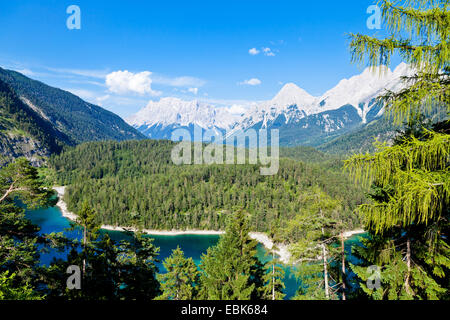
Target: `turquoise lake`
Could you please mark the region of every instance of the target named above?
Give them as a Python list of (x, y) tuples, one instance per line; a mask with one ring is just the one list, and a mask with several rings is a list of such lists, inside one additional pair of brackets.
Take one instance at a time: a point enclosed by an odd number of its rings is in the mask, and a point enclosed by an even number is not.
[[(206, 252), (208, 248), (215, 245), (219, 239), (219, 235), (188, 235), (166, 236), (153, 236), (149, 236), (154, 238), (154, 244), (160, 248), (159, 257), (161, 261), (168, 257), (177, 246), (181, 248), (187, 257), (192, 257), (196, 264), (200, 264), (201, 255)], [(49, 207), (49, 208), (30, 211), (26, 211), (26, 216), (35, 224), (41, 227), (40, 233), (64, 232), (67, 237), (81, 239), (81, 234), (80, 230), (69, 231), (65, 230), (70, 227), (70, 221), (64, 217), (58, 207)], [(294, 296), (298, 288), (299, 284), (294, 276), (293, 271), (290, 266), (283, 266), (285, 273), (285, 299), (289, 299)], [(48, 265), (54, 257), (59, 257), (64, 258), (66, 254), (53, 251), (41, 254), (41, 264)], [(115, 240), (120, 240), (128, 238), (125, 233), (118, 231), (113, 231), (101, 230), (101, 232), (108, 233), (111, 238)], [(262, 262), (266, 261), (270, 258), (265, 256), (266, 250), (262, 244), (258, 244), (258, 257)], [(353, 244), (358, 241), (356, 237), (352, 237), (345, 242), (349, 244)], [(163, 265), (159, 262), (158, 266), (161, 273), (165, 272)], [(350, 245), (345, 250), (350, 253)]]

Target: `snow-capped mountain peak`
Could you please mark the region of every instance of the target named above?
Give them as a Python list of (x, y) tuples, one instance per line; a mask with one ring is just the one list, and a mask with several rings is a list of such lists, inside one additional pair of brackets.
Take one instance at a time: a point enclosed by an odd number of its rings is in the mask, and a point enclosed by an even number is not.
[(127, 119), (128, 123), (136, 127), (158, 125), (165, 126), (175, 124), (181, 126), (186, 126), (193, 124), (205, 129), (216, 127), (224, 129), (228, 128), (236, 122), (237, 116), (233, 115), (223, 108), (217, 108), (206, 103), (197, 100), (187, 101), (177, 98), (167, 97), (162, 98), (158, 101), (150, 101), (147, 106), (131, 117)]
[(294, 105), (296, 105), (299, 107), (308, 106), (314, 102), (317, 99), (311, 95), (303, 89), (299, 87), (293, 83), (286, 83), (282, 88), (275, 97), (271, 100), (269, 104), (273, 106), (284, 108)]
[(242, 114), (232, 113), (230, 107), (219, 107), (197, 100), (187, 101), (176, 98), (162, 98), (158, 101), (150, 101), (148, 105), (128, 120), (131, 125), (153, 138), (170, 137), (170, 131), (180, 127), (190, 128), (197, 127), (217, 130), (223, 133), (228, 132), (228, 136), (252, 128), (280, 128), (280, 138), (284, 135), (282, 129), (286, 128), (286, 140), (295, 140), (294, 144), (307, 140), (309, 144), (315, 139), (332, 134), (334, 135), (371, 121), (383, 113), (383, 107), (375, 98), (383, 94), (387, 90), (396, 91), (404, 87), (400, 77), (414, 73), (408, 65), (401, 63), (392, 72), (389, 68), (377, 69), (367, 68), (360, 74), (339, 81), (335, 87), (329, 90), (319, 97), (314, 97), (294, 83), (286, 83), (277, 94), (270, 100), (256, 104), (249, 108)]
[(343, 79), (333, 88), (325, 93), (320, 99), (318, 112), (322, 112), (339, 108), (345, 105), (350, 105), (354, 107), (362, 119), (365, 124), (366, 120), (365, 117), (371, 106), (373, 99), (385, 93), (386, 90), (399, 90), (403, 85), (400, 78), (411, 73), (409, 65), (402, 63), (392, 72), (389, 68), (375, 69), (368, 67), (360, 74), (347, 79)]

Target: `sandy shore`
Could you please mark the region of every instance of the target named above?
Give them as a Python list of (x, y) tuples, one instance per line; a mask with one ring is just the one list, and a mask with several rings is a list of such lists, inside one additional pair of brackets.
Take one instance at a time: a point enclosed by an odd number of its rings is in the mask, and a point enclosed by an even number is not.
[(65, 190), (65, 186), (60, 186), (58, 187), (53, 187), (53, 189), (57, 192), (59, 200), (58, 201), (56, 205), (57, 206), (59, 207), (62, 213), (63, 217), (65, 217), (69, 219), (69, 220), (76, 221), (77, 217), (77, 215), (69, 211), (68, 212), (67, 205), (63, 200), (63, 198)]
[[(164, 235), (168, 236), (187, 235), (220, 235), (224, 233), (224, 231), (205, 230), (188, 230), (184, 231), (174, 230), (170, 231), (158, 230), (151, 230), (145, 229), (141, 232), (151, 235)], [(76, 221), (77, 215), (67, 210), (67, 205), (63, 200), (65, 190), (65, 186), (53, 187), (53, 189), (57, 191), (59, 199), (56, 205), (60, 208), (63, 216), (73, 221)], [(289, 246), (285, 244), (276, 244), (277, 250), (275, 250), (275, 254), (279, 256), (280, 261), (285, 264), (289, 263), (291, 258), (291, 254), (289, 250)], [(264, 245), (266, 249), (271, 250), (274, 244), (273, 242), (266, 234), (258, 232), (250, 232), (249, 236)], [(101, 228), (106, 230), (115, 231), (123, 231), (127, 230), (135, 232), (139, 230), (135, 228), (129, 227), (123, 227), (107, 225), (102, 225)], [(362, 228), (357, 230), (344, 232), (344, 238), (348, 238), (356, 234), (360, 234), (365, 232)]]
[[(153, 235), (166, 235), (170, 236), (183, 235), (220, 235), (224, 233), (223, 231), (205, 230), (190, 230), (182, 231), (176, 230), (168, 231), (152, 230), (144, 229), (142, 231), (148, 234)], [(56, 205), (61, 209), (62, 215), (72, 221), (76, 221), (77, 215), (71, 212), (67, 209), (67, 205), (64, 201), (63, 198), (65, 191), (65, 186), (60, 186), (52, 188), (57, 191), (59, 199)], [(113, 231), (123, 231), (127, 230), (135, 232), (139, 230), (131, 227), (123, 227), (107, 225), (102, 225), (101, 228), (102, 229)]]
[[(223, 231), (205, 230), (190, 230), (182, 231), (178, 230), (166, 231), (155, 230), (143, 229), (141, 231), (147, 234), (152, 235), (164, 235), (168, 236), (187, 235), (220, 235), (224, 233)], [(107, 225), (102, 225), (101, 228), (106, 230), (113, 231), (124, 231), (126, 230), (136, 232), (138, 231), (138, 229), (131, 227), (122, 227)]]
[(366, 231), (362, 229), (356, 229), (358, 230), (348, 231), (343, 233), (344, 238), (346, 239), (354, 235), (359, 234), (365, 233)]
[[(140, 231), (150, 235), (165, 235), (169, 236), (186, 235), (219, 235), (224, 234), (224, 231), (204, 230), (188, 230), (184, 231), (174, 230), (169, 231), (157, 230), (151, 230), (145, 229)], [(57, 191), (59, 199), (56, 205), (60, 208), (62, 215), (72, 221), (76, 221), (77, 215), (71, 212), (67, 209), (67, 205), (64, 201), (63, 198), (65, 191), (65, 186), (52, 187)], [(256, 240), (264, 245), (267, 249), (271, 250), (273, 246), (272, 240), (266, 235), (262, 233), (255, 232), (251, 232), (249, 235), (251, 238)], [(274, 252), (280, 256), (280, 260), (284, 263), (288, 263), (290, 258), (290, 254), (286, 245), (277, 245), (278, 249)], [(136, 228), (128, 227), (123, 227), (107, 225), (102, 225), (101, 228), (106, 230), (115, 231), (124, 231), (126, 230), (135, 232), (138, 231)]]
[[(276, 247), (275, 254), (279, 256), (280, 261), (285, 264), (287, 264), (290, 262), (291, 254), (289, 251), (289, 246), (285, 244), (275, 244)], [(266, 234), (258, 232), (250, 232), (249, 235), (252, 239), (254, 239), (263, 244), (266, 248), (266, 249), (271, 250), (274, 244), (273, 242)]]
[[(219, 235), (224, 234), (224, 231), (204, 230), (188, 230), (184, 231), (176, 230), (167, 231), (161, 230), (151, 230), (145, 229), (141, 232), (151, 235), (165, 235), (169, 236), (186, 235)], [(77, 215), (71, 212), (67, 209), (67, 205), (64, 201), (63, 198), (65, 191), (65, 186), (52, 187), (57, 191), (59, 199), (56, 205), (60, 208), (62, 215), (72, 221), (76, 221)], [(249, 236), (261, 243), (269, 250), (271, 250), (273, 246), (273, 242), (266, 234), (257, 232), (251, 232)], [(275, 252), (283, 263), (288, 263), (290, 258), (290, 253), (287, 245), (279, 244), (278, 248)], [(106, 230), (115, 231), (123, 231), (127, 230), (135, 232), (139, 230), (135, 228), (129, 227), (123, 227), (107, 225), (102, 225), (101, 228)]]

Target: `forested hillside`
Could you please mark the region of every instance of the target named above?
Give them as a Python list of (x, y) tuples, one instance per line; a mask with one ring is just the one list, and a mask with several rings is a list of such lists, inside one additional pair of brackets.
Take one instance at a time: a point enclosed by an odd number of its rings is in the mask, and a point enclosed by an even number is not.
[(313, 164), (286, 158), (280, 160), (280, 171), (274, 176), (260, 176), (259, 165), (189, 165), (177, 166), (172, 163), (170, 156), (174, 143), (169, 141), (141, 141), (109, 142), (86, 143), (51, 157), (49, 161), (51, 169), (56, 170), (59, 184), (70, 185), (65, 196), (70, 210), (75, 212), (80, 209), (80, 205), (85, 199), (98, 213), (97, 219), (104, 224), (127, 226), (140, 226), (147, 229), (223, 229), (227, 216), (237, 209), (243, 209), (251, 214), (251, 228), (256, 231), (275, 231), (279, 237), (283, 237), (282, 229), (300, 210), (302, 194), (316, 186), (342, 203), (341, 215), (349, 228), (359, 225), (358, 217), (352, 213), (353, 209), (363, 201), (363, 192), (351, 183), (336, 165), (324, 162)]
[(41, 82), (29, 78), (17, 72), (0, 68), (0, 80), (8, 84), (20, 99), (32, 108), (43, 118), (48, 120), (53, 126), (57, 130), (65, 134), (74, 143), (80, 143), (89, 141), (106, 140), (115, 140), (140, 139), (144, 137), (143, 135), (127, 124), (118, 116), (98, 106), (86, 102), (74, 95), (66, 91), (56, 88), (51, 87)]
[[(317, 147), (318, 150), (328, 154), (333, 154), (341, 156), (349, 155), (357, 153), (363, 153), (376, 151), (374, 144), (376, 140), (383, 142), (392, 143), (396, 136), (405, 129), (405, 125), (392, 123), (392, 121), (386, 117), (382, 117), (369, 123), (363, 125), (358, 128), (329, 141)], [(431, 111), (427, 112), (428, 119), (423, 118), (423, 125), (431, 129), (432, 124), (442, 121), (448, 118), (448, 117), (444, 109), (440, 106), (435, 106)]]
[(71, 140), (64, 134), (53, 128), (51, 124), (40, 116), (19, 99), (7, 84), (0, 80), (0, 164), (4, 164), (14, 158), (25, 156), (34, 163), (42, 163), (41, 157), (47, 156), (54, 152), (59, 152), (64, 144), (71, 144)]
[(391, 141), (396, 135), (398, 130), (402, 127), (394, 125), (383, 117), (367, 124), (323, 144), (317, 147), (317, 149), (326, 153), (341, 155), (341, 156), (349, 154), (371, 152), (375, 151), (374, 143), (376, 138), (377, 139), (382, 142), (386, 141), (387, 142)]

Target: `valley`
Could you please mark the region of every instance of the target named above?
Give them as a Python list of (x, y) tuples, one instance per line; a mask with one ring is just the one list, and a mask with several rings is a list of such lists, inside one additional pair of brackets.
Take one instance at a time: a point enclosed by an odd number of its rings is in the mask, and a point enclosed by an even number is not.
[(381, 118), (383, 111), (382, 105), (375, 99), (388, 90), (397, 91), (402, 88), (401, 77), (413, 73), (406, 64), (401, 64), (392, 71), (388, 69), (375, 73), (368, 68), (358, 75), (340, 81), (336, 86), (319, 97), (314, 97), (293, 83), (287, 83), (271, 101), (255, 102), (242, 114), (236, 114), (229, 112), (228, 106), (215, 106), (199, 100), (186, 101), (173, 98), (163, 98), (156, 102), (152, 101), (144, 108), (127, 119), (128, 123), (148, 137), (154, 139), (171, 139), (172, 132), (180, 128), (188, 130), (193, 135), (195, 128), (220, 132), (226, 138), (242, 135), (248, 129), (280, 129), (280, 146), (286, 146), (307, 145), (325, 147), (326, 143), (340, 136), (357, 130), (361, 127)]
[[(125, 312), (128, 318), (141, 302), (150, 316), (161, 309), (168, 320), (197, 314), (217, 319), (223, 310), (246, 318), (263, 310), (268, 319), (277, 319), (291, 311), (304, 313), (302, 300), (342, 301), (413, 300), (407, 310), (425, 300), (450, 300), (450, 209), (450, 0), (380, 1), (372, 5), (356, 0), (328, 3), (288, 1), (169, 2), (145, 1), (132, 4), (89, 1), (71, 5), (23, 0), (20, 5), (4, 1), (0, 11), (0, 41), (5, 44), (0, 55), (0, 305), (12, 300), (15, 315), (19, 316), (18, 301), (37, 300), (31, 306), (62, 302), (68, 309), (91, 315), (84, 303)], [(353, 313), (339, 310), (346, 302), (323, 308), (324, 304), (312, 304), (314, 315), (327, 317)]]

